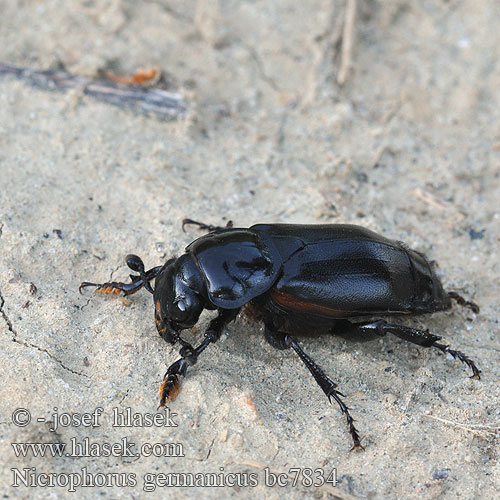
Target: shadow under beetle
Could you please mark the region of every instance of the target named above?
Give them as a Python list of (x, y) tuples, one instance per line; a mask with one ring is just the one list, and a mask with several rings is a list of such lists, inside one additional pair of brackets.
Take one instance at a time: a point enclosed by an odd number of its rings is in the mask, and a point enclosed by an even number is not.
[[(478, 313), (479, 307), (454, 292), (447, 293), (424, 255), (407, 247), (404, 243), (388, 239), (365, 228), (353, 225), (336, 225), (257, 224), (249, 228), (233, 228), (231, 222), (224, 228), (185, 219), (182, 224), (194, 224), (210, 232), (191, 243), (182, 257), (169, 259), (165, 264), (146, 271), (142, 260), (134, 255), (127, 256), (127, 265), (139, 275), (131, 275), (131, 283), (111, 282), (100, 284), (83, 282), (80, 287), (96, 286), (96, 292), (130, 295), (143, 287), (152, 293), (155, 306), (155, 321), (159, 334), (168, 342), (181, 344), (180, 358), (167, 369), (160, 391), (160, 408), (180, 393), (180, 379), (208, 345), (219, 339), (225, 326), (235, 319), (242, 306), (250, 306), (264, 322), (266, 340), (277, 349), (292, 348), (303, 362), (327, 397), (336, 401), (346, 418), (355, 448), (362, 448), (354, 421), (335, 384), (298, 344), (294, 334), (309, 333), (339, 335), (349, 340), (362, 341), (377, 339), (388, 333), (423, 347), (434, 347), (453, 356), (469, 366), (475, 378), (480, 378), (480, 372), (473, 361), (463, 353), (438, 342), (441, 337), (406, 326), (388, 323), (380, 318), (351, 323), (349, 318), (385, 315), (430, 313), (450, 309), (452, 299)], [(217, 316), (211, 320), (200, 345), (194, 347), (180, 336), (181, 331), (193, 327), (204, 309), (217, 310)], [(149, 284), (154, 279), (154, 289)]]

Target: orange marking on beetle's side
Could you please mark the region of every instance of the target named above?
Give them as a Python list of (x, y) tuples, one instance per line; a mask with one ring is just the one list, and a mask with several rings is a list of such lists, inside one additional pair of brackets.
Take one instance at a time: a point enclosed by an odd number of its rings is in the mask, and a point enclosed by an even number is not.
[(166, 327), (162, 321), (156, 318), (155, 319), (155, 323), (159, 334), (162, 335), (165, 333), (166, 333)]
[(348, 316), (349, 312), (337, 310), (324, 306), (300, 300), (279, 290), (273, 289), (271, 295), (274, 301), (285, 308), (297, 311), (315, 313), (320, 314), (325, 316), (346, 317)]
[(166, 333), (166, 326), (163, 321), (161, 313), (161, 307), (160, 302), (158, 299), (155, 303), (155, 323), (159, 334), (162, 336)]
[(114, 288), (113, 290), (113, 294), (117, 295), (119, 294), (121, 290), (118, 288)]
[[(353, 310), (347, 311), (338, 310), (323, 306), (299, 300), (291, 295), (275, 289), (271, 291), (271, 298), (279, 305), (287, 309), (299, 312), (317, 314), (330, 317), (346, 318), (355, 314), (360, 314), (365, 315), (368, 311)], [(369, 313), (378, 314), (411, 314), (411, 311), (407, 310), (374, 310)]]

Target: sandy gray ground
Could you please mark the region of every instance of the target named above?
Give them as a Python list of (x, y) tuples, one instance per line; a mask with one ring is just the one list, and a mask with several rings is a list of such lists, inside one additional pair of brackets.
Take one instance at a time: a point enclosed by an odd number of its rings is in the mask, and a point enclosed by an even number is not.
[[(73, 73), (91, 75), (110, 65), (125, 73), (156, 65), (166, 71), (172, 89), (184, 93), (190, 112), (186, 120), (168, 123), (94, 101), (76, 92), (51, 94), (9, 77), (0, 80), (0, 364), (1, 370), (0, 475), (4, 498), (69, 498), (68, 487), (13, 488), (13, 468), (32, 468), (33, 475), (79, 473), (136, 474), (137, 486), (77, 488), (78, 498), (326, 498), (336, 494), (342, 498), (496, 498), (499, 486), (499, 390), (500, 90), (500, 5), (496, 0), (357, 2), (356, 33), (351, 70), (343, 87), (337, 83), (342, 57), (344, 2), (316, 1), (88, 1), (45, 0), (0, 2), (0, 61), (47, 69), (60, 61)], [(153, 266), (178, 253), (199, 234), (194, 228), (183, 234), (179, 222), (186, 216), (217, 223), (228, 217), (243, 227), (257, 222), (358, 223), (415, 247), (437, 261), (444, 284), (481, 304), (480, 316), (458, 306), (445, 313), (399, 321), (433, 331), (476, 360), (483, 372), (481, 381), (474, 381), (461, 363), (391, 337), (362, 346), (334, 338), (303, 339), (302, 345), (339, 385), (364, 437), (365, 452), (349, 452), (351, 441), (337, 406), (331, 408), (293, 352), (277, 352), (264, 342), (261, 326), (241, 316), (192, 369), (171, 409), (178, 427), (112, 428), (110, 420), (114, 408), (155, 413), (158, 387), (166, 367), (177, 358), (177, 350), (161, 341), (154, 329), (152, 299), (145, 291), (131, 298), (128, 307), (120, 298), (78, 294), (80, 280), (126, 279), (125, 255), (133, 251)], [(88, 437), (94, 443), (115, 443), (126, 437), (136, 443), (181, 443), (185, 457), (16, 458), (11, 442), (68, 443)], [(162, 489), (144, 494), (144, 474), (166, 472), (221, 472), (257, 473), (258, 487)], [(337, 470), (337, 488), (265, 487), (264, 466), (283, 473), (296, 466)], [(49, 432), (54, 406), (61, 412), (91, 412), (102, 406), (101, 427), (70, 426)], [(11, 415), (16, 408), (28, 408), (33, 420), (26, 427), (15, 427)], [(193, 332), (200, 336), (208, 315)]]

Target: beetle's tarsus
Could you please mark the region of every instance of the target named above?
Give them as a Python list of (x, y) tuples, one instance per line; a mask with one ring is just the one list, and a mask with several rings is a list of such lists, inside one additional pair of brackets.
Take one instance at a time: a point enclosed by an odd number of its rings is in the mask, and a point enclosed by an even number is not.
[(461, 306), (469, 308), (473, 312), (476, 314), (479, 314), (480, 310), (479, 306), (474, 302), (465, 300), (463, 297), (456, 292), (448, 292), (448, 296), (452, 299), (456, 301)]
[(450, 349), (449, 346), (450, 345), (440, 344), (436, 342), (431, 346), (437, 348), (441, 350), (441, 351), (445, 353), (449, 353), (452, 357), (459, 360), (464, 363), (472, 370), (473, 374), (470, 378), (480, 379), (480, 371), (477, 367), (474, 361), (473, 361), (466, 355), (463, 352)]
[(225, 227), (221, 226), (216, 226), (192, 220), (192, 219), (187, 218), (182, 220), (182, 229), (185, 233), (185, 225), (196, 225), (201, 230), (206, 230), (209, 232), (218, 231), (231, 228), (233, 227), (233, 223), (230, 219), (227, 223)]
[[(347, 423), (349, 427), (349, 431), (352, 437), (354, 443), (351, 451), (355, 449), (364, 449), (360, 442), (360, 437), (358, 431), (354, 425), (355, 421), (349, 412), (349, 407), (344, 404), (339, 395), (345, 396), (341, 393), (337, 391), (332, 387), (327, 395), (331, 403), (331, 397), (333, 397), (340, 407), (341, 411), (346, 417)], [(334, 383), (330, 381), (332, 384)]]

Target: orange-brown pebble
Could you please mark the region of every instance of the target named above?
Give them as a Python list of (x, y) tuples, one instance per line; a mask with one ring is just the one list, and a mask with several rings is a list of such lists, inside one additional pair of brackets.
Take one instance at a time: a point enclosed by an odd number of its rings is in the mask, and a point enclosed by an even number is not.
[(255, 415), (256, 413), (257, 415), (257, 410), (254, 401), (249, 397), (247, 396), (243, 398), (243, 403), (249, 407)]
[(129, 85), (136, 85), (153, 84), (157, 82), (160, 76), (160, 72), (158, 68), (149, 68), (145, 69), (139, 69), (135, 74), (128, 76), (124, 76), (116, 75), (108, 71), (105, 73), (107, 78), (112, 81), (118, 83)]

